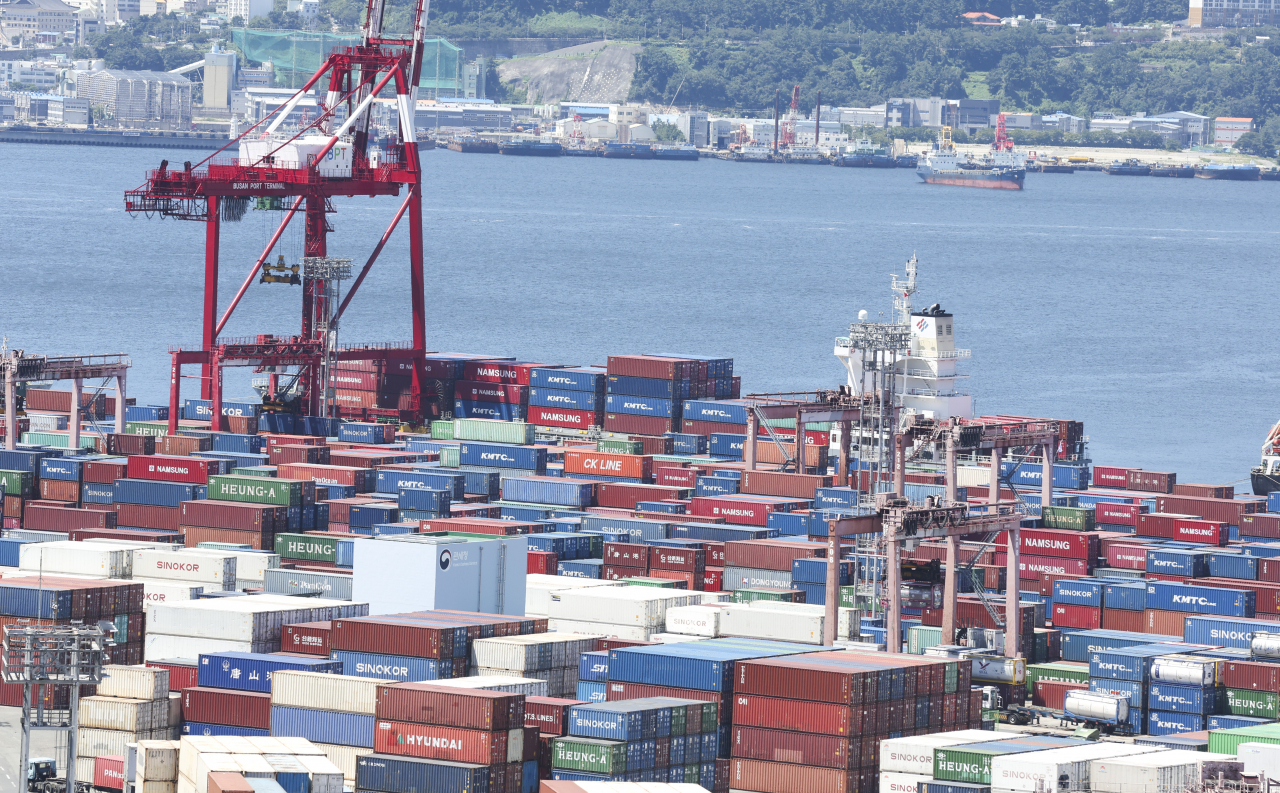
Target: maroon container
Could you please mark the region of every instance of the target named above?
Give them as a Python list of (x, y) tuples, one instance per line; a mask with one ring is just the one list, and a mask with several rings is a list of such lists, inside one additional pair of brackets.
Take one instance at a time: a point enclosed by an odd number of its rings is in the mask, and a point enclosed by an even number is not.
[(762, 728), (789, 730), (802, 733), (815, 733), (833, 736), (855, 737), (860, 736), (863, 730), (865, 716), (870, 706), (862, 705), (855, 706), (735, 693), (732, 698), (733, 704), (732, 721), (734, 725)]
[(1172, 491), (1173, 495), (1221, 499), (1235, 499), (1235, 488), (1231, 485), (1212, 485), (1188, 483), (1186, 484), (1174, 484)]
[(610, 413), (605, 412), (603, 424), (604, 429), (611, 432), (634, 433), (644, 435), (659, 435), (673, 431), (679, 425), (675, 419), (660, 417)]
[(171, 531), (177, 531), (182, 524), (181, 515), (181, 507), (166, 507), (140, 504), (116, 503), (118, 524), (140, 528), (161, 529)]
[(1118, 630), (1139, 633), (1144, 632), (1144, 612), (1140, 611), (1117, 609), (1104, 609), (1101, 616), (1101, 628), (1108, 630)]
[(5, 495), (3, 498), (3, 517), (8, 518), (19, 519), (19, 525), (11, 527), (6, 525), (6, 528), (20, 528), (20, 520), (24, 511), (25, 500), (21, 496), (13, 495)]
[[(276, 530), (277, 510), (285, 511), (287, 521), (287, 508), (220, 500), (195, 500), (181, 502), (179, 508), (181, 525), (231, 529), (238, 529), (244, 531), (272, 531)], [(318, 448), (316, 447), (296, 447), (300, 448)]]
[(795, 559), (816, 558), (825, 558), (827, 547), (825, 543), (814, 543), (806, 541), (769, 539), (765, 540), (732, 541), (724, 544), (724, 564), (716, 566), (764, 569), (791, 572)]
[(722, 567), (708, 567), (703, 571), (701, 586), (696, 588), (703, 591), (716, 592), (723, 591), (723, 573), (724, 571)]
[(1125, 504), (1103, 503), (1095, 503), (1095, 515), (1097, 523), (1118, 525), (1133, 526), (1137, 525), (1139, 515), (1148, 511), (1146, 506), (1134, 504)]
[[(735, 664), (734, 681), (734, 694), (757, 694), (787, 698), (805, 698), (816, 701), (850, 705), (861, 704), (863, 695), (863, 680), (867, 667), (857, 665), (863, 657), (847, 654), (848, 666), (825, 665), (792, 658), (759, 659), (740, 661)], [(826, 663), (845, 660), (823, 653), (819, 654)]]
[(186, 456), (196, 452), (207, 452), (212, 450), (212, 436), (207, 436), (166, 435), (157, 439), (157, 453), (164, 455), (179, 456)]
[(699, 577), (706, 566), (706, 551), (699, 549), (658, 547), (653, 547), (650, 563), (652, 569), (687, 572)]
[(269, 464), (276, 465), (291, 463), (325, 465), (330, 464), (330, 449), (325, 446), (292, 444), (274, 446), (270, 448), (269, 457)]
[(528, 421), (539, 426), (552, 426), (572, 428), (587, 428), (593, 426), (600, 426), (603, 422), (604, 412), (535, 406), (531, 406), (528, 410)]
[(282, 628), (281, 649), (299, 653), (326, 657), (330, 656), (330, 636), (332, 628), (332, 621), (315, 622), (286, 625)]
[(695, 468), (684, 468), (665, 466), (655, 469), (654, 475), (656, 484), (695, 488), (698, 477), (704, 473), (703, 469)]
[(615, 581), (630, 578), (639, 578), (648, 577), (650, 573), (649, 569), (645, 568), (632, 567), (607, 564), (603, 566), (601, 576), (603, 580)]
[(1139, 469), (1130, 469), (1127, 473), (1127, 489), (1136, 491), (1162, 493), (1171, 493), (1176, 482), (1176, 473), (1147, 471)]
[(452, 657), (452, 630), (434, 626), (369, 618), (334, 620), (331, 635), (331, 648), (335, 649), (429, 658)]
[(490, 731), (458, 728), (444, 725), (400, 722), (379, 718), (375, 724), (374, 745), (375, 752), (468, 763), (505, 766), (509, 736), (506, 730)]
[(861, 738), (819, 734), (809, 734), (736, 725), (731, 730), (731, 755), (735, 758), (745, 758), (842, 769), (858, 769), (861, 759)]
[(1280, 582), (1280, 557), (1272, 558), (1259, 558), (1257, 565), (1257, 579), (1260, 581), (1275, 582)]
[(529, 385), (532, 370), (538, 368), (558, 368), (558, 365), (541, 363), (502, 361), (467, 361), (463, 367), (463, 378), (457, 382), (455, 388), (467, 381), (520, 385), (525, 386)]
[(509, 385), (497, 382), (481, 382), (460, 380), (455, 383), (455, 398), (466, 400), (510, 404), (527, 404), (529, 397), (529, 385)]
[(75, 529), (88, 528), (116, 528), (116, 512), (77, 509), (73, 508), (44, 506), (28, 502), (24, 515), (24, 528), (51, 531), (69, 532)]
[(691, 434), (708, 435), (715, 433), (722, 433), (740, 435), (746, 435), (746, 425), (742, 425), (717, 422), (702, 421), (687, 419), (681, 422), (683, 432)]
[(558, 568), (558, 553), (529, 550), (527, 554), (527, 573), (547, 575), (556, 575)]
[(1095, 466), (1093, 466), (1091, 480), (1094, 487), (1121, 489), (1128, 489), (1128, 473), (1131, 469), (1119, 467), (1105, 466)]
[(1265, 511), (1265, 499), (1220, 499), (1170, 495), (1156, 497), (1157, 512), (1195, 516), (1212, 521), (1239, 525), (1241, 516)]
[[(1068, 530), (1046, 529), (1024, 529), (1020, 530), (1021, 546), (1020, 550), (1023, 555), (1042, 556), (1052, 556), (1070, 559), (1087, 560), (1091, 563), (1100, 556), (1100, 542), (1098, 534)], [(1007, 545), (1008, 541), (1006, 534), (1002, 532), (996, 541), (997, 545)]]
[(207, 459), (177, 456), (153, 455), (145, 456), (129, 456), (127, 472), (129, 478), (206, 484), (210, 474), (209, 467), (211, 461)]
[(1147, 609), (1144, 613), (1144, 621), (1143, 632), (1170, 636), (1183, 637), (1185, 621), (1189, 614), (1182, 612), (1165, 611), (1161, 610)]
[(66, 480), (40, 479), (39, 484), (40, 499), (45, 499), (72, 502), (78, 502), (80, 497), (80, 485), (79, 481)]
[(274, 549), (274, 533), (270, 531), (263, 532), (195, 526), (180, 525), (179, 530), (184, 546), (194, 548), (201, 543), (210, 542), (228, 543), (248, 545), (256, 550), (265, 550), (270, 551)]
[(1106, 560), (1108, 567), (1139, 570), (1146, 570), (1146, 556), (1150, 546), (1144, 543), (1117, 543), (1109, 544), (1106, 551)]
[(1102, 610), (1100, 607), (1054, 603), (1050, 621), (1057, 627), (1066, 627), (1088, 629), (1097, 629), (1101, 627), (1101, 614)]
[(269, 730), (271, 726), (271, 695), (267, 693), (240, 691), (199, 686), (182, 689), (183, 720), (190, 721), (246, 727)]
[(197, 686), (198, 676), (198, 667), (194, 660), (161, 659), (147, 662), (146, 666), (151, 668), (164, 669), (169, 672), (170, 691), (177, 692), (187, 688)]
[(682, 499), (688, 497), (690, 491), (686, 488), (655, 485), (610, 482), (601, 482), (597, 490), (597, 502), (599, 506), (633, 510), (638, 502), (645, 501), (655, 501), (667, 499)]
[[(542, 734), (559, 736), (568, 735), (568, 715), (571, 707), (587, 703), (575, 700), (545, 697), (527, 696), (525, 700), (524, 717), (526, 727), (534, 727)], [(529, 740), (526, 735), (526, 745)]]
[(735, 757), (730, 760), (729, 782), (731, 789), (757, 791), (768, 793), (871, 793), (869, 786), (865, 791), (860, 785), (861, 775), (858, 771), (779, 762), (771, 762)]
[(1280, 538), (1280, 514), (1265, 513), (1241, 514), (1239, 520), (1239, 532), (1242, 537)]
[(607, 362), (607, 374), (665, 380), (681, 380), (692, 379), (697, 372), (697, 362), (681, 359), (642, 355), (625, 355), (621, 356), (609, 356)]
[(831, 487), (833, 478), (829, 476), (787, 473), (752, 470), (744, 471), (740, 483), (740, 492), (746, 494), (764, 495), (799, 498), (811, 500), (815, 497), (816, 489)]
[(1223, 685), (1228, 688), (1275, 692), (1280, 693), (1280, 665), (1249, 661), (1227, 661), (1223, 668)]
[[(1084, 559), (1062, 558), (1029, 555), (1024, 553), (1019, 559), (1020, 575), (1021, 580), (1036, 580), (1042, 574), (1065, 576), (1086, 576), (1093, 566), (1090, 561)], [(1007, 554), (1002, 552), (995, 554), (994, 564), (1002, 567), (1007, 565)]]
[(607, 565), (622, 566), (632, 568), (648, 569), (650, 565), (650, 559), (652, 546), (630, 543), (606, 542), (603, 547), (603, 559)]
[(476, 689), (458, 689), (426, 683), (402, 683), (378, 688), (377, 719), (419, 724), (437, 724), (486, 731), (503, 730), (517, 726), (522, 727), (526, 724), (524, 695)]
[[(83, 481), (103, 484), (111, 483), (120, 478), (127, 478), (127, 461), (121, 460), (101, 460), (88, 462), (84, 464), (82, 473)], [(143, 436), (129, 436), (133, 437), (145, 437)]]
[(182, 532), (163, 532), (123, 529), (79, 529), (69, 532), (68, 540), (77, 541), (96, 538), (111, 539), (138, 542), (156, 542), (181, 543), (183, 538)]

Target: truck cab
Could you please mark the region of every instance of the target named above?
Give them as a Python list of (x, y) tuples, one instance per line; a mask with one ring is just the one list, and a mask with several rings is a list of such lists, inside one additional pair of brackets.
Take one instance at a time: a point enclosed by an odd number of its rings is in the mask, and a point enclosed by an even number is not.
[(56, 778), (57, 774), (56, 760), (48, 757), (31, 757), (28, 763), (28, 778), (29, 788), (33, 788), (39, 783)]

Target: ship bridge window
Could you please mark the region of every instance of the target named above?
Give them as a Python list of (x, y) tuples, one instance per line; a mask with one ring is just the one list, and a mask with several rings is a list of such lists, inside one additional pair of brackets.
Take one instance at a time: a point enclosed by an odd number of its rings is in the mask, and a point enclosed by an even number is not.
[(952, 328), (951, 324), (947, 324), (945, 327), (945, 335), (950, 336), (952, 333)]

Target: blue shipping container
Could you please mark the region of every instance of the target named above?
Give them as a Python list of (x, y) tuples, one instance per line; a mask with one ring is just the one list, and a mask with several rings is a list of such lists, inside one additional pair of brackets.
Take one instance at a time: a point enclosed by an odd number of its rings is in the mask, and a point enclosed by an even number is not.
[(1162, 548), (1153, 548), (1147, 552), (1146, 571), (1150, 572), (1189, 577), (1206, 577), (1208, 573), (1208, 552)]
[(673, 439), (673, 453), (687, 455), (702, 455), (708, 453), (708, 440), (707, 436), (685, 433), (665, 433)]
[(600, 370), (592, 369), (565, 369), (537, 368), (530, 371), (530, 386), (535, 387), (603, 393), (605, 389), (606, 373)]
[(1204, 731), (1205, 716), (1186, 713), (1151, 710), (1148, 715), (1147, 724), (1147, 734), (1153, 736), (1175, 735), (1180, 733)]
[(708, 447), (710, 455), (739, 459), (743, 458), (746, 435), (722, 433), (712, 433), (709, 437), (709, 443)]
[[(1084, 489), (1089, 483), (1089, 469), (1082, 465), (1054, 464), (1053, 469), (1053, 487), (1064, 489)], [(1015, 485), (1028, 485), (1039, 487), (1042, 481), (1042, 465), (1025, 463), (1017, 466), (1016, 473), (1014, 469), (1015, 463), (1006, 462), (1001, 464), (1001, 474), (1007, 476), (1013, 471), (1010, 481)]]
[(1208, 560), (1208, 571), (1210, 576), (1248, 580), (1256, 580), (1258, 556), (1220, 552), (1209, 553)]
[(686, 513), (686, 505), (678, 503), (656, 502), (648, 501), (650, 502), (638, 502), (636, 506), (637, 511), (652, 512), (659, 512), (682, 515)]
[(1054, 580), (1052, 599), (1055, 604), (1080, 605), (1084, 606), (1099, 607), (1103, 606), (1103, 593), (1106, 585), (1102, 582), (1095, 580), (1079, 579), (1075, 580)]
[(1096, 678), (1089, 680), (1089, 691), (1119, 696), (1128, 696), (1131, 709), (1146, 711), (1147, 703), (1147, 685), (1141, 682)]
[(454, 499), (461, 500), (465, 494), (465, 476), (460, 473), (445, 471), (431, 471), (427, 470), (401, 471), (381, 469), (377, 471), (375, 488), (377, 492), (393, 494), (405, 488), (416, 488), (448, 491)]
[(527, 416), (527, 406), (511, 403), (501, 403), (471, 400), (455, 399), (453, 404), (455, 417), (460, 418), (480, 418), (507, 421), (524, 421)]
[(606, 411), (612, 413), (647, 416), (665, 418), (681, 419), (681, 407), (683, 403), (677, 400), (625, 395), (609, 394), (606, 398)]
[(703, 476), (698, 478), (695, 490), (695, 495), (701, 497), (738, 494), (740, 485), (738, 481), (725, 477)]
[(603, 682), (587, 681), (579, 681), (577, 685), (576, 694), (576, 698), (581, 701), (597, 703), (606, 701), (607, 693), (607, 683)]
[(639, 540), (667, 539), (672, 524), (664, 521), (630, 518), (620, 518), (596, 515), (583, 516), (581, 526), (583, 531), (594, 531), (623, 533)]
[(270, 730), (263, 729), (187, 721), (182, 724), (182, 734), (194, 736), (235, 736), (258, 737), (270, 737)]
[(374, 744), (375, 717), (361, 714), (318, 710), (273, 705), (271, 709), (271, 735), (276, 736), (289, 736), (305, 738), (314, 742), (366, 748), (372, 748)]
[(748, 408), (745, 403), (739, 400), (712, 401), (706, 400), (690, 400), (685, 403), (684, 419), (691, 420), (746, 425)]
[(41, 460), (40, 469), (40, 478), (45, 479), (65, 481), (79, 481), (82, 476), (82, 470), (84, 458), (78, 457), (48, 457)]
[(1183, 641), (1190, 643), (1214, 645), (1232, 648), (1249, 648), (1255, 632), (1274, 633), (1278, 623), (1247, 619), (1226, 619), (1218, 617), (1189, 616), (1185, 619)]
[(137, 479), (118, 479), (114, 481), (113, 494), (113, 501), (117, 503), (128, 503), (172, 507), (180, 506), (182, 501), (201, 499), (207, 490), (207, 486), (176, 482), (167, 482)]
[(212, 446), (213, 451), (229, 452), (242, 455), (259, 454), (263, 452), (263, 438), (259, 435), (244, 435), (222, 432), (224, 433), (213, 433)]
[(1104, 585), (1103, 604), (1106, 609), (1112, 609), (1141, 611), (1146, 609), (1146, 587), (1144, 583), (1108, 584)]
[(680, 523), (670, 527), (668, 534), (670, 538), (683, 539), (695, 539), (718, 542), (777, 538), (779, 534), (778, 530), (766, 528), (755, 528), (717, 524), (691, 523)]
[(102, 483), (85, 482), (81, 486), (81, 501), (85, 503), (113, 503), (115, 490), (114, 484)]
[(833, 508), (857, 508), (858, 493), (851, 488), (840, 487), (838, 488), (817, 488), (815, 492), (814, 509)]
[[(827, 578), (828, 564), (826, 559), (811, 559), (807, 558), (792, 560), (792, 582), (800, 583), (825, 584)], [(842, 586), (851, 584), (853, 575), (853, 561), (838, 561), (837, 568), (839, 579), (838, 584)]]
[[(184, 401), (183, 419), (207, 421), (212, 418), (212, 404), (210, 400), (188, 399)], [(258, 416), (262, 407), (260, 403), (231, 401), (223, 401), (221, 409), (223, 416)]]
[(1130, 647), (1095, 652), (1090, 655), (1089, 678), (1098, 678), (1144, 682), (1149, 680), (1151, 664), (1157, 656), (1175, 654), (1178, 648), (1167, 645), (1139, 645)]
[(125, 422), (153, 421), (165, 421), (168, 419), (169, 409), (167, 406), (126, 406), (125, 411)]
[(41, 462), (45, 457), (56, 457), (61, 455), (57, 452), (25, 449), (7, 450), (0, 449), (0, 470), (29, 472), (33, 474), (39, 474)]
[(604, 404), (603, 395), (590, 391), (532, 387), (529, 393), (529, 406), (536, 406), (563, 408), (575, 410), (598, 411), (603, 410)]
[(547, 448), (537, 447), (467, 441), (459, 445), (460, 464), (498, 468), (511, 468), (536, 471), (540, 475), (545, 473), (547, 460)]
[(19, 567), (20, 553), (21, 546), (31, 541), (14, 538), (0, 538), (0, 566), (11, 567)]
[(398, 521), (398, 508), (394, 502), (390, 504), (366, 504), (350, 506), (348, 523), (351, 528), (370, 528), (379, 523), (394, 523)]
[(1255, 615), (1256, 592), (1251, 591), (1222, 589), (1161, 581), (1150, 581), (1147, 585), (1147, 607), (1153, 609), (1249, 618)]
[(527, 477), (508, 477), (503, 483), (503, 499), (520, 502), (560, 505), (574, 507), (588, 507), (594, 504), (595, 484), (573, 479), (559, 479), (548, 477), (539, 478)]
[(414, 487), (415, 488), (403, 488), (399, 491), (396, 502), (402, 513), (402, 521), (404, 511), (423, 511), (435, 513), (439, 515), (447, 515), (452, 501), (452, 494), (443, 490), (422, 489)]
[[(569, 709), (569, 734), (578, 736), (621, 741), (638, 742), (656, 737), (655, 704), (642, 699), (574, 706)], [(666, 709), (669, 734), (670, 708)], [(629, 755), (628, 768), (632, 765)]]
[(342, 662), (326, 659), (312, 659), (240, 652), (221, 652), (223, 653), (200, 654), (198, 661), (198, 686), (269, 693), (271, 689), (271, 674), (279, 670), (293, 670), (326, 673), (342, 674)]
[(1175, 685), (1153, 682), (1149, 687), (1148, 707), (1157, 710), (1204, 715), (1214, 712), (1220, 703), (1224, 689), (1217, 687), (1209, 687), (1185, 685)]
[(722, 643), (693, 642), (610, 650), (610, 680), (713, 691), (728, 692), (732, 690), (734, 662), (751, 658), (774, 657), (813, 651), (811, 646), (763, 640), (736, 639)]
[(600, 682), (608, 682), (608, 651), (598, 651), (596, 652), (585, 652), (580, 655), (578, 677), (579, 681)]
[(606, 388), (607, 394), (614, 395), (648, 397), (669, 400), (686, 400), (690, 397), (691, 380), (665, 380), (617, 375), (608, 375)]
[(1207, 730), (1232, 729), (1257, 726), (1274, 723), (1275, 719), (1256, 717), (1251, 717), (1219, 714), (1208, 716), (1206, 726)]
[(596, 579), (601, 579), (603, 575), (603, 561), (598, 559), (583, 559), (560, 562), (557, 568), (557, 574), (563, 576)]
[(386, 793), (485, 793), (499, 793), (489, 789), (490, 770), (488, 766), (394, 755), (373, 754), (356, 757), (356, 790)]

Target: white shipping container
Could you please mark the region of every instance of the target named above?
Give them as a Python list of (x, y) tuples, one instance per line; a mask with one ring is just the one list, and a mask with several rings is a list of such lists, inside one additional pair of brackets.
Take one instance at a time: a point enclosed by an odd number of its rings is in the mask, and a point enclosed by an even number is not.
[(95, 772), (96, 758), (90, 757), (77, 757), (75, 762), (76, 764), (76, 781), (79, 783), (85, 783), (92, 787), (95, 777)]
[(1238, 744), (1236, 755), (1243, 764), (1243, 773), (1250, 776), (1265, 774), (1272, 778), (1280, 778), (1280, 745), (1276, 745), (1252, 742)]
[(585, 579), (537, 574), (526, 574), (526, 603), (525, 616), (537, 616), (546, 617), (549, 611), (552, 592), (574, 589), (584, 589), (600, 587), (622, 587), (622, 582), (593, 579)]
[(126, 755), (126, 744), (146, 740), (165, 740), (168, 736), (168, 729), (139, 731), (135, 732), (109, 729), (82, 727), (77, 732), (77, 757), (95, 757), (105, 755), (117, 755), (122, 757)]
[(1184, 750), (1171, 750), (1136, 756), (1091, 761), (1091, 786), (1094, 793), (1174, 793), (1200, 785), (1205, 764), (1213, 767), (1226, 763), (1238, 764), (1236, 755), (1232, 755)]
[(159, 741), (140, 741), (137, 746), (137, 779), (142, 780), (164, 782), (176, 781), (178, 774), (178, 753), (181, 742)]
[(354, 783), (357, 763), (359, 757), (374, 754), (372, 749), (326, 744), (315, 744), (319, 749), (323, 751), (326, 757), (340, 769), (345, 780)]
[(168, 701), (129, 699), (101, 696), (80, 698), (78, 712), (79, 724), (86, 728), (127, 731), (132, 733), (147, 732), (167, 726), (168, 710)]
[(66, 541), (58, 542), (24, 544), (19, 550), (19, 566), (22, 570), (32, 572), (42, 571), (46, 574), (62, 573), (115, 578), (124, 578), (127, 572), (126, 561), (127, 552), (106, 547), (93, 546), (82, 543)]
[(720, 607), (699, 605), (691, 606), (668, 608), (666, 618), (665, 628), (668, 633), (714, 638), (720, 636)]
[(222, 754), (202, 753), (197, 756), (195, 762), (195, 775), (193, 779), (197, 793), (208, 793), (208, 778), (210, 773), (219, 772), (240, 773), (241, 769), (234, 755)]
[(1053, 790), (1064, 785), (1070, 790), (1085, 790), (1089, 789), (1090, 765), (1093, 760), (1153, 753), (1158, 748), (1115, 743), (1097, 743), (1089, 745), (1025, 753), (996, 756), (992, 758), (991, 773), (992, 787), (1006, 790), (1036, 793), (1038, 784), (1042, 790)]
[(278, 745), (283, 749), (282, 753), (297, 756), (316, 756), (324, 754), (323, 750), (306, 738), (290, 736), (279, 736), (281, 737), (269, 738), (257, 737), (247, 739), (254, 745), (262, 748), (264, 754), (276, 754), (266, 750), (270, 745)]
[(990, 483), (990, 476), (991, 472), (989, 467), (968, 466), (957, 466), (956, 470), (957, 478), (957, 486), (961, 487), (976, 486), (988, 486)]
[[(144, 605), (160, 604), (195, 600), (205, 589), (205, 584), (191, 584), (170, 580), (142, 579), (134, 577), (133, 582), (142, 584), (144, 591)], [(213, 590), (220, 589), (214, 585)]]
[(533, 671), (543, 669), (576, 667), (582, 652), (594, 650), (595, 640), (603, 634), (585, 635), (556, 632), (551, 633), (498, 637), (475, 640), (470, 651), (470, 662), (472, 666), (520, 671)]
[(552, 593), (549, 618), (560, 620), (602, 622), (619, 625), (632, 625), (662, 631), (665, 626), (666, 608), (700, 604), (698, 597), (681, 590), (667, 590), (648, 587), (621, 587), (563, 591)]
[(879, 782), (879, 793), (918, 793), (918, 784), (922, 781), (932, 781), (933, 777), (929, 776), (894, 772), (881, 772)]
[(378, 686), (389, 684), (396, 681), (360, 677), (287, 670), (273, 672), (271, 684), (271, 704), (276, 705), (363, 714), (371, 716), (375, 714)]
[(231, 754), (240, 769), (240, 773), (248, 778), (273, 778), (275, 773), (274, 769), (266, 760), (264, 755), (253, 753), (255, 754)]
[(128, 698), (142, 700), (169, 699), (169, 674), (168, 670), (140, 666), (106, 665), (103, 669), (103, 677), (96, 690), (97, 696)]
[(741, 605), (723, 609), (720, 618), (720, 631), (723, 636), (739, 636), (811, 644), (821, 644), (826, 616), (798, 610), (778, 611), (767, 609), (756, 609)]
[(271, 553), (193, 548), (187, 548), (184, 552), (194, 554), (204, 554), (222, 557), (230, 556), (236, 560), (236, 579), (243, 581), (251, 581), (264, 582), (266, 577), (266, 570), (280, 568), (280, 555)]
[(655, 633), (651, 635), (650, 641), (662, 644), (683, 643), (697, 641), (705, 641), (707, 637), (683, 634), (663, 633)]
[(176, 793), (196, 793), (196, 789), (194, 784), (187, 776), (180, 776), (176, 786)]
[(1019, 737), (1019, 733), (1002, 731), (998, 733), (981, 730), (963, 730), (958, 731), (903, 738), (884, 739), (880, 743), (880, 770), (911, 774), (934, 774), (934, 749), (1001, 739)]
[(433, 685), (461, 688), (482, 689), (521, 694), (528, 696), (547, 696), (547, 681), (529, 678), (498, 676), (473, 676), (453, 679), (432, 681)]
[(243, 603), (257, 598), (220, 598), (152, 605), (147, 608), (147, 632), (239, 641), (255, 641), (262, 642), (279, 639), (285, 619), (297, 616), (290, 611), (281, 610), (279, 606), (269, 603)]
[[(221, 556), (206, 552), (196, 553), (188, 551), (160, 551), (148, 549), (133, 550), (133, 568), (138, 577), (218, 585), (223, 589), (234, 585), (236, 578), (236, 558), (232, 556)], [(199, 788), (199, 780), (193, 780)]]
[[(310, 756), (297, 756), (297, 760), (306, 770), (310, 776), (310, 793), (343, 793), (344, 775), (341, 769), (324, 755), (314, 755)], [(522, 760), (518, 756), (515, 761)]]
[(594, 622), (548, 618), (548, 631), (564, 633), (592, 633), (606, 637), (637, 641), (648, 641), (653, 633), (662, 630), (632, 625), (622, 625)]
[(234, 652), (270, 653), (279, 651), (279, 641), (262, 642), (235, 641), (163, 634), (147, 631), (144, 644), (144, 660), (149, 661), (170, 658), (197, 658), (201, 653)]
[(176, 793), (177, 785), (176, 781), (165, 781), (139, 780), (135, 786), (135, 793)]

